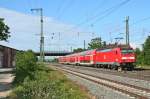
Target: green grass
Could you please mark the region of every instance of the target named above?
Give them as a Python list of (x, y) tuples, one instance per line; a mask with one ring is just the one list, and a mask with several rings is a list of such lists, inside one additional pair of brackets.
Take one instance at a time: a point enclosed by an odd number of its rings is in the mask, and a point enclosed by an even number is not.
[(146, 69), (150, 69), (150, 66), (146, 65), (137, 65), (138, 68)]
[(37, 62), (37, 58), (31, 50), (29, 50), (29, 51), (17, 53), (16, 58), (16, 67), (13, 73), (15, 77), (13, 83), (13, 87), (14, 87), (11, 94), (8, 97), (8, 99), (87, 99), (89, 98), (87, 93), (85, 91), (81, 90), (79, 86), (67, 79), (65, 75), (62, 72), (51, 69), (47, 67), (43, 64), (41, 64)]
[(67, 79), (65, 75), (62, 72), (50, 69), (48, 71), (47, 67), (46, 69), (39, 70), (39, 71), (35, 73), (35, 78), (34, 80), (30, 80), (27, 76), (24, 80), (23, 84), (20, 85), (15, 87), (9, 97), (9, 99), (89, 99), (89, 95), (87, 94), (85, 90), (81, 90), (81, 89), (78, 85), (71, 81)]

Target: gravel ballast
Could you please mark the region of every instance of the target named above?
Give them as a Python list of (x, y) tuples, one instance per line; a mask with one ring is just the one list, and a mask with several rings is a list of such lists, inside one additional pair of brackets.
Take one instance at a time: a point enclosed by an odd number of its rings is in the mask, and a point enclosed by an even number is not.
[(70, 74), (67, 73), (66, 76), (73, 81), (74, 81), (79, 84), (85, 87), (89, 90), (89, 93), (93, 95), (93, 97), (94, 95), (96, 99), (135, 99), (135, 98), (120, 92), (112, 90), (112, 89), (96, 83), (90, 81), (74, 75)]
[[(77, 70), (75, 71), (81, 72), (95, 76), (104, 78), (116, 81), (123, 83), (130, 84), (136, 86), (142, 87), (143, 88), (150, 89), (150, 81), (141, 80), (132, 78), (124, 77), (115, 75), (105, 74), (100, 72), (94, 71), (96, 72), (93, 71), (85, 70), (78, 68), (79, 69), (75, 68), (71, 68), (73, 70)], [(63, 66), (63, 67), (68, 68), (69, 68), (71, 67), (67, 67)]]

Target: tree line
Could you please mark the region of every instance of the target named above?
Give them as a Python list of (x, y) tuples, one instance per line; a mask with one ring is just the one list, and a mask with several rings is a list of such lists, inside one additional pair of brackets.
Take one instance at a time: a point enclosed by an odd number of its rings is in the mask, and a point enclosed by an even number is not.
[(106, 41), (102, 41), (101, 37), (95, 37), (97, 38), (93, 38), (89, 44), (88, 42), (88, 48), (87, 49), (79, 48), (73, 50), (73, 52), (81, 52), (87, 50), (99, 48), (102, 48), (106, 46)]
[(142, 49), (141, 50), (138, 48), (135, 49), (136, 57), (138, 66), (139, 65), (145, 65), (150, 66), (150, 36), (148, 36), (144, 43), (143, 45), (142, 43)]

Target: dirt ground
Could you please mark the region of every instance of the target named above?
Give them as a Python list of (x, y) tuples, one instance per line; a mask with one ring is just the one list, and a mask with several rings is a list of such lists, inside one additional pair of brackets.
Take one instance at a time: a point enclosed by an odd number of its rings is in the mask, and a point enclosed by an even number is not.
[(13, 70), (9, 68), (7, 69), (1, 69), (0, 67), (0, 99), (5, 98), (11, 91), (11, 84), (13, 80), (14, 77), (11, 72)]

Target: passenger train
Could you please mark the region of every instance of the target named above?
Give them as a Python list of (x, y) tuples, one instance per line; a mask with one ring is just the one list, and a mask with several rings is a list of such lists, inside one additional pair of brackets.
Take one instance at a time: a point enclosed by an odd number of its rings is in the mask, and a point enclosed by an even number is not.
[(109, 48), (105, 48), (104, 50), (104, 48), (89, 50), (77, 53), (75, 53), (61, 57), (59, 57), (59, 63), (64, 64), (82, 65), (84, 65), (96, 67), (107, 68), (112, 69), (116, 69), (120, 70), (125, 69), (132, 70), (134, 67), (134, 65), (136, 61), (135, 54), (133, 48), (129, 47), (125, 47), (117, 46), (119, 47)]

